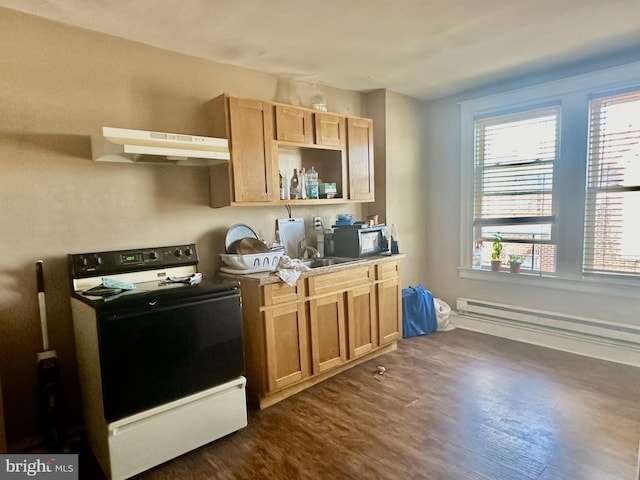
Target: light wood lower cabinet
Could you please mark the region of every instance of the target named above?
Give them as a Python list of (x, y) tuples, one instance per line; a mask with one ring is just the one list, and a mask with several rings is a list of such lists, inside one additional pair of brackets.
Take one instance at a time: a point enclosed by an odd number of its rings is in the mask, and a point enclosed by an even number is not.
[(359, 357), (374, 350), (378, 345), (378, 337), (376, 325), (376, 315), (375, 294), (371, 285), (366, 285), (349, 290), (346, 294), (347, 298), (347, 312), (349, 337), (348, 348), (349, 359), (351, 359)]
[(304, 304), (294, 303), (279, 306), (266, 310), (264, 314), (265, 345), (266, 351), (267, 391), (274, 391), (295, 383), (309, 376), (308, 345), (307, 325)]
[(343, 293), (335, 293), (309, 301), (310, 319), (311, 346), (313, 373), (316, 374), (336, 367), (344, 363), (347, 359), (346, 350), (346, 333), (344, 299)]
[(399, 265), (398, 262), (389, 262), (391, 263), (380, 264), (376, 266), (376, 277), (378, 321), (377, 320), (379, 340), (380, 345), (388, 344), (402, 337), (402, 304)]
[(376, 347), (374, 321), (375, 303), (371, 294), (374, 271), (372, 266), (359, 266), (347, 270), (309, 278), (310, 311), (313, 369), (313, 373), (319, 373), (338, 366), (347, 361), (370, 351)]
[(350, 367), (396, 348), (396, 340), (400, 337), (401, 313), (398, 261), (386, 261), (378, 265), (360, 265), (334, 272), (312, 276), (298, 281), (294, 287), (281, 283), (262, 285), (256, 280), (240, 280), (243, 303), (247, 389), (252, 405), (264, 408)]

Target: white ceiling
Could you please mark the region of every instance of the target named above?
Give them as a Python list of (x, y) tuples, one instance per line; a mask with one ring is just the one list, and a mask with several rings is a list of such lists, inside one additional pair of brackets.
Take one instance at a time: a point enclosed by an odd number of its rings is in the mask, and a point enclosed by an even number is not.
[(134, 0), (0, 0), (2, 6), (84, 28), (195, 56), (309, 82), (322, 81), (327, 85), (358, 91), (384, 88), (418, 98), (429, 99), (449, 95), (507, 77), (512, 77), (632, 47), (640, 47), (640, 0)]

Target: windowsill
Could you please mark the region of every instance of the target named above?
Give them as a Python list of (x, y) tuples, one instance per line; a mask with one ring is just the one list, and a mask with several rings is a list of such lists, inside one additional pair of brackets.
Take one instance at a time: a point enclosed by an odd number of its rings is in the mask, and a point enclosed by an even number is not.
[(587, 278), (564, 278), (559, 276), (534, 274), (523, 272), (514, 274), (507, 271), (496, 272), (488, 270), (480, 270), (463, 267), (458, 268), (460, 278), (490, 282), (505, 283), (556, 290), (558, 289), (576, 292), (612, 296), (617, 297), (638, 299), (640, 292), (640, 283), (635, 283), (622, 280), (606, 280)]

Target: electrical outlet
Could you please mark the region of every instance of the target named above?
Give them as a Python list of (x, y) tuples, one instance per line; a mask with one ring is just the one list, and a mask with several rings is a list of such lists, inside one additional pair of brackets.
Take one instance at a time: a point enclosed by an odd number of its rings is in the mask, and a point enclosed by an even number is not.
[(314, 216), (313, 219), (313, 228), (316, 229), (321, 229), (322, 227), (322, 221), (320, 216)]

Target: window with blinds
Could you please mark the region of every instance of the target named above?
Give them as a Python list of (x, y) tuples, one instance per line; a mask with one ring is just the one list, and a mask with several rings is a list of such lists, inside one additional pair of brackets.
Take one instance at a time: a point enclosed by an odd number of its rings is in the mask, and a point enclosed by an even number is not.
[[(558, 157), (560, 107), (554, 106), (488, 118), (476, 119), (475, 124), (474, 185), (474, 215), (473, 219), (474, 241), (490, 242), (495, 234), (503, 238), (503, 251), (501, 259), (505, 265), (510, 255), (520, 255), (524, 257), (523, 269), (540, 272), (555, 272), (555, 189), (554, 172)], [(483, 248), (482, 266), (486, 267), (490, 262), (490, 248)]]
[(589, 150), (585, 210), (585, 228), (583, 273), (634, 276), (640, 276), (640, 91), (592, 99), (590, 106)]

